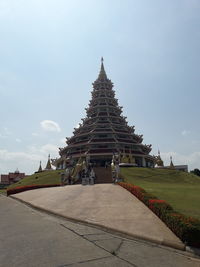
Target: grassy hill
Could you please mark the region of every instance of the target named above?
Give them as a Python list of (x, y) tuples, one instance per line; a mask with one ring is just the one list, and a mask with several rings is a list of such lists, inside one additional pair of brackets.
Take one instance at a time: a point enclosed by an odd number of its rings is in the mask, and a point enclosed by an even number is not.
[(126, 182), (136, 185), (140, 186), (150, 193), (156, 196), (160, 199), (166, 200), (174, 209), (186, 215), (194, 217), (200, 219), (200, 177), (192, 174), (174, 170), (161, 169), (139, 168), (133, 167), (135, 168), (121, 168), (121, 172)]
[(7, 188), (9, 189), (21, 186), (32, 185), (36, 185), (46, 184), (44, 185), (51, 184), (59, 184), (60, 182), (60, 175), (62, 171), (60, 170), (54, 170), (50, 171), (47, 171), (30, 175), (31, 176), (27, 176), (18, 182), (11, 185)]
[[(156, 196), (160, 199), (166, 200), (176, 210), (186, 215), (194, 217), (200, 219), (200, 177), (196, 176), (192, 174), (179, 171), (163, 169), (159, 169), (141, 168), (133, 167), (135, 168), (121, 168), (121, 172), (126, 182), (136, 185), (140, 186), (150, 193)], [(53, 171), (48, 171), (31, 175), (26, 177), (17, 183), (11, 185), (7, 188), (13, 188), (21, 186), (29, 185), (42, 184), (60, 184), (60, 178), (61, 170), (55, 170)]]

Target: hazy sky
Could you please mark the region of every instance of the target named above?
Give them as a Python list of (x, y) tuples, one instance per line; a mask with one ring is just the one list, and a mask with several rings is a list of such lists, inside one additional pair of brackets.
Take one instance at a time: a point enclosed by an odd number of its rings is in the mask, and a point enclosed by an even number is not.
[(18, 169), (29, 174), (38, 169), (40, 159), (44, 168), (49, 152), (52, 157), (58, 157), (58, 147), (64, 147), (64, 138), (72, 135), (73, 129), (85, 115), (85, 110), (91, 98), (92, 82), (97, 78), (100, 67), (100, 57), (104, 56), (104, 63), (107, 74), (114, 84), (117, 98), (130, 125), (135, 125), (136, 133), (144, 135), (144, 143), (153, 145), (152, 154), (156, 154), (159, 148), (166, 165), (169, 165), (169, 156), (173, 156), (174, 164), (188, 164), (190, 169), (200, 168), (200, 118), (200, 72), (200, 0), (193, 0), (78, 0), (0, 0), (0, 173), (6, 173)]

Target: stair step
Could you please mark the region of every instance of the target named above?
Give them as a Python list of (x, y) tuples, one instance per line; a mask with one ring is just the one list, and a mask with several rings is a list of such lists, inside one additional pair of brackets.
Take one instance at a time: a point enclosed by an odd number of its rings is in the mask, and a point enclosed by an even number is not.
[(94, 169), (96, 179), (95, 177), (95, 183), (112, 183), (112, 176), (111, 167), (106, 167), (108, 168), (102, 167), (96, 167), (92, 168)]

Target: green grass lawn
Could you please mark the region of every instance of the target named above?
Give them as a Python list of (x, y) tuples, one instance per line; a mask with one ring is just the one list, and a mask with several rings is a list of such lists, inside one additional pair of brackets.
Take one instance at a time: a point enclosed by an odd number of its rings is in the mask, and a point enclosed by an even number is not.
[(180, 212), (180, 213), (200, 219), (200, 177), (192, 174), (174, 170), (159, 169), (141, 168), (134, 167), (132, 168), (121, 168), (121, 175), (125, 178), (125, 182), (140, 186), (150, 193), (154, 195), (160, 199), (166, 200), (175, 210)]
[(6, 194), (6, 189), (0, 189), (0, 194)]
[(11, 185), (7, 188), (9, 189), (21, 186), (31, 185), (35, 185), (48, 184), (59, 184), (61, 179), (60, 180), (60, 175), (62, 171), (60, 170), (54, 170), (50, 171), (46, 171), (39, 173), (34, 174), (29, 176), (27, 176), (18, 182)]

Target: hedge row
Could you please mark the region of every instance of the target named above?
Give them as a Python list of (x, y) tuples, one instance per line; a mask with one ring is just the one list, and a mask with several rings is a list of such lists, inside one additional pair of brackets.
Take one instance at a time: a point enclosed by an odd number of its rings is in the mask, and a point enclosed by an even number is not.
[(39, 185), (30, 185), (17, 187), (13, 188), (7, 189), (7, 196), (9, 196), (9, 195), (18, 193), (29, 190), (43, 188), (49, 187), (53, 187), (60, 186), (60, 184), (53, 184), (41, 185), (37, 184)]
[(126, 183), (122, 182), (119, 182), (118, 184), (128, 190), (140, 200), (154, 212), (172, 231), (187, 245), (195, 247), (200, 247), (200, 220), (190, 217), (186, 216), (175, 211), (173, 209), (166, 201), (158, 199), (154, 196), (153, 195), (148, 193), (142, 188), (141, 187)]

